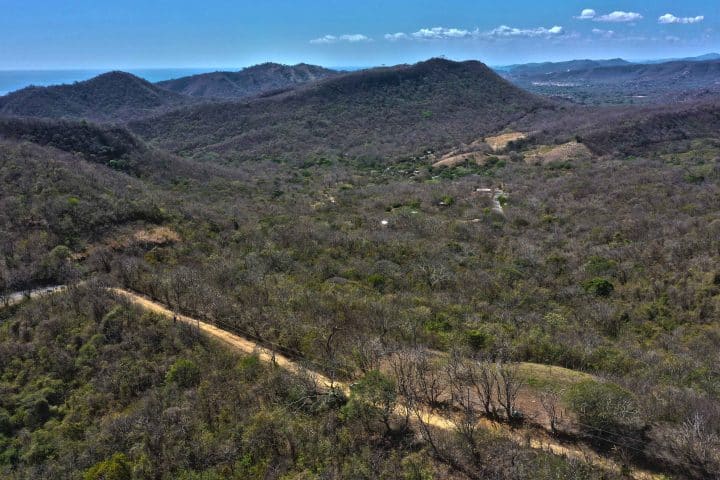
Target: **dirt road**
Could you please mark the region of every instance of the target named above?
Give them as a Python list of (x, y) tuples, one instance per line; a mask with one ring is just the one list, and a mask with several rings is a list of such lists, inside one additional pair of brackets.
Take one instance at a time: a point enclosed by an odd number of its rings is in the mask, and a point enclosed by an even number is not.
[(51, 287), (45, 287), (29, 291), (23, 291), (10, 294), (0, 304), (4, 304), (4, 306), (9, 306), (21, 303), (24, 299), (34, 298), (59, 292), (65, 289), (65, 286), (53, 286)]
[[(260, 359), (266, 362), (274, 362), (279, 366), (297, 374), (312, 378), (321, 386), (338, 388), (348, 394), (350, 390), (348, 383), (333, 381), (325, 375), (309, 369), (281, 354), (276, 353), (249, 340), (197, 319), (181, 315), (176, 315), (178, 321), (194, 326), (207, 334), (244, 353), (258, 355)], [(589, 449), (575, 444), (563, 444), (546, 434), (534, 431), (512, 429), (506, 425), (483, 419), (479, 422), (485, 428), (507, 437), (520, 444), (577, 460), (587, 461), (602, 468), (619, 472), (622, 467), (615, 462), (602, 456)], [(147, 310), (172, 318), (174, 313), (162, 305), (136, 293), (114, 288), (110, 290), (118, 295)], [(455, 429), (455, 424), (449, 416), (427, 411), (421, 414), (424, 422), (436, 428), (450, 430)], [(659, 479), (663, 477), (638, 469), (633, 469), (632, 477), (639, 480)], [(407, 407), (400, 405), (397, 409), (398, 413), (404, 414)]]
[[(350, 392), (349, 383), (334, 381), (325, 375), (308, 368), (281, 354), (268, 349), (255, 342), (232, 333), (206, 322), (176, 313), (159, 303), (137, 293), (117, 288), (108, 288), (112, 293), (144, 309), (184, 323), (194, 327), (234, 349), (245, 354), (256, 354), (262, 361), (275, 364), (293, 373), (312, 379), (320, 386), (326, 388), (338, 388), (346, 394)], [(563, 444), (547, 434), (536, 430), (525, 429), (521, 430), (513, 429), (504, 424), (482, 419), (480, 423), (482, 427), (504, 436), (519, 444), (569, 458), (588, 462), (601, 468), (618, 472), (622, 470), (621, 466), (611, 459), (599, 455), (595, 452), (578, 444)], [(420, 413), (423, 422), (438, 429), (451, 430), (456, 427), (451, 415), (426, 411)], [(12, 298), (30, 298), (63, 291), (66, 287), (60, 286), (29, 292), (21, 292)], [(640, 480), (658, 480), (664, 477), (639, 469), (631, 469), (631, 477)], [(407, 406), (399, 405), (396, 410), (400, 414), (407, 412)]]

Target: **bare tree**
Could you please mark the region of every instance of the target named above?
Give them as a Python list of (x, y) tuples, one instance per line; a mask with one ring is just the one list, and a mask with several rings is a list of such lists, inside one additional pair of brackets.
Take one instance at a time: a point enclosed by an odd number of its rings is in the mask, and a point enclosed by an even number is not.
[(679, 428), (673, 430), (673, 434), (668, 436), (668, 441), (674, 454), (686, 465), (692, 465), (695, 472), (691, 472), (704, 478), (716, 478), (720, 473), (720, 434), (710, 427), (708, 420), (700, 412), (695, 412), (688, 417)]
[(499, 403), (504, 410), (509, 422), (516, 420), (519, 412), (516, 411), (515, 405), (518, 394), (522, 384), (518, 374), (518, 365), (515, 363), (508, 364), (498, 361), (495, 368), (496, 384), (497, 399)]
[(419, 349), (415, 351), (411, 358), (413, 365), (414, 380), (419, 390), (423, 402), (433, 408), (440, 406), (442, 396), (446, 393), (447, 385), (443, 370), (437, 367), (432, 361), (427, 351)]
[(493, 392), (497, 382), (494, 372), (493, 364), (485, 360), (471, 360), (467, 365), (467, 379), (473, 387), (483, 407), (485, 414), (490, 417), (496, 416), (496, 408), (493, 399)]
[(548, 416), (550, 428), (553, 434), (557, 434), (558, 430), (558, 424), (562, 417), (562, 411), (557, 393), (552, 391), (546, 391), (541, 393), (540, 398), (541, 405), (543, 409)]

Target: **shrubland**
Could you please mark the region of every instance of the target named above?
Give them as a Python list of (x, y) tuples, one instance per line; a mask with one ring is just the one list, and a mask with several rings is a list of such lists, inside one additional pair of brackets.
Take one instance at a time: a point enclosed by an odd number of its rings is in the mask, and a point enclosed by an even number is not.
[[(441, 61), (439, 70), (383, 70), (366, 77), (342, 77), (347, 90), (327, 91), (338, 79), (237, 109), (269, 108), (269, 137), (237, 139), (230, 134), (242, 121), (221, 132), (202, 120), (224, 118), (221, 107), (175, 112), (157, 125), (134, 124), (150, 145), (118, 131), (42, 123), (0, 144), (2, 254), (0, 293), (53, 283), (98, 282), (142, 293), (172, 308), (252, 339), (332, 377), (352, 383), (349, 398), (340, 398), (251, 358), (238, 358), (188, 329), (137, 311), (97, 288), (82, 286), (66, 294), (2, 310), (1, 458), (7, 475), (103, 478), (109, 475), (167, 478), (587, 478), (612, 474), (519, 447), (478, 427), (480, 418), (529, 435), (548, 435), (574, 446), (584, 445), (626, 467), (639, 466), (681, 477), (710, 478), (720, 473), (720, 375), (718, 364), (720, 289), (720, 161), (714, 106), (699, 105), (635, 111), (555, 109), (558, 118), (541, 120), (528, 114), (512, 124), (532, 134), (511, 144), (486, 163), (433, 169), (433, 154), (419, 147), (437, 112), (397, 96), (407, 81), (422, 93), (424, 74), (466, 87), (467, 78)], [(548, 164), (524, 161), (535, 150), (575, 139), (594, 155)], [(303, 127), (286, 137), (285, 123), (272, 123), (273, 108), (298, 101), (296, 95), (314, 99)], [(398, 403), (420, 406), (453, 418), (453, 428), (442, 433), (396, 413)], [(455, 129), (462, 107), (442, 118), (452, 120), (433, 143), (463, 143), (493, 126), (481, 118), (464, 130)], [(419, 136), (394, 138), (393, 127), (377, 119), (384, 101), (390, 111), (418, 114)], [(137, 168), (123, 169), (92, 153), (119, 138), (138, 143), (129, 154)], [(339, 137), (303, 136), (324, 118), (315, 108), (345, 120), (325, 126)], [(372, 117), (366, 147), (343, 142), (360, 138), (358, 131), (341, 129)], [(81, 141), (68, 143), (42, 131), (76, 132)], [(156, 149), (174, 141), (188, 159)], [(502, 189), (500, 214), (486, 189)], [(293, 140), (283, 155), (274, 155), (275, 141)], [(367, 104), (349, 105), (353, 93), (372, 99)], [(486, 92), (473, 91), (473, 101), (482, 102)], [(216, 149), (219, 138), (234, 139)]]

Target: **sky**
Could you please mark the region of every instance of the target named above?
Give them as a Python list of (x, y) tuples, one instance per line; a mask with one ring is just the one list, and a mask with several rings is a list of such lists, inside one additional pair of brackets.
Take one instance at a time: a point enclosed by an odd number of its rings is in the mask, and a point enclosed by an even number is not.
[(410, 63), (441, 55), (456, 60), (477, 59), (494, 66), (535, 61), (553, 61), (580, 58), (624, 58), (633, 60), (682, 57), (720, 51), (720, 0), (629, 0), (607, 1), (575, 0), (271, 0), (0, 0), (0, 70), (175, 68), (237, 68), (268, 61), (291, 64), (304, 62), (334, 67)]

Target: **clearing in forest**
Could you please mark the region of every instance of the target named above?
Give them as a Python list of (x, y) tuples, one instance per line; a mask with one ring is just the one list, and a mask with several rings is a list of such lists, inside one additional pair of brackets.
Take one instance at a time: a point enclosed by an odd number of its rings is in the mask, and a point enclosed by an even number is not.
[(544, 145), (532, 150), (525, 155), (525, 162), (532, 165), (549, 165), (569, 161), (580, 161), (592, 158), (592, 154), (588, 148), (584, 145), (575, 141), (573, 141), (561, 145), (555, 146)]
[(485, 138), (485, 143), (487, 143), (493, 151), (498, 151), (503, 149), (507, 147), (510, 142), (526, 138), (526, 134), (521, 132), (511, 132), (507, 133), (494, 136)]

